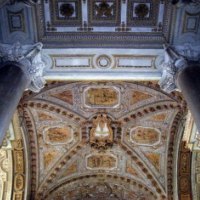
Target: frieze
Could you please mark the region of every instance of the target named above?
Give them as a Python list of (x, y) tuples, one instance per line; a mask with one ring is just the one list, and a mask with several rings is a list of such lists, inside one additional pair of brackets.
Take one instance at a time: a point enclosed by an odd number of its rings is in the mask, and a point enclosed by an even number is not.
[(133, 70), (144, 69), (155, 70), (156, 67), (155, 64), (156, 59), (157, 55), (152, 55), (144, 54), (146, 55), (128, 54), (102, 54), (98, 53), (93, 55), (89, 53), (88, 54), (84, 53), (87, 51), (81, 52), (80, 50), (80, 53), (75, 54), (71, 54), (71, 52), (68, 54), (59, 54), (48, 53), (51, 58), (53, 63), (51, 69), (52, 70), (61, 69), (65, 71), (67, 71), (71, 69), (88, 70), (88, 69), (93, 70), (106, 70), (111, 69), (116, 70), (114, 69), (122, 70), (126, 69)]

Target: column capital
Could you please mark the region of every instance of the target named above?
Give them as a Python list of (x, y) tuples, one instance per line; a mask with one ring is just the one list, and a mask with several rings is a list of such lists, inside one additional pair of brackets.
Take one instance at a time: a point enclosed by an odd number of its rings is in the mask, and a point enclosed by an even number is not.
[(161, 64), (162, 72), (162, 76), (159, 82), (160, 87), (166, 92), (169, 93), (173, 91), (178, 89), (176, 81), (176, 77), (178, 72), (188, 66), (188, 62), (187, 61), (183, 56), (179, 54), (172, 48), (170, 46), (164, 45), (164, 49), (165, 51), (164, 55), (164, 59), (162, 63)]
[(12, 5), (13, 4), (22, 2), (23, 3), (30, 6), (40, 3), (40, 1), (38, 0), (1, 0), (0, 3), (0, 7), (5, 5), (6, 4), (11, 4)]
[(20, 65), (18, 65), (23, 71), (26, 75), (30, 81), (29, 86), (28, 84), (27, 89), (29, 89), (34, 92), (38, 92), (44, 87), (45, 81), (43, 78), (43, 71), (45, 67), (45, 59), (42, 54), (41, 52), (42, 48), (42, 43), (37, 43), (33, 45), (22, 45), (18, 42), (14, 43), (16, 44), (10, 45), (4, 44), (0, 44), (0, 61), (4, 63), (7, 62), (16, 62)]

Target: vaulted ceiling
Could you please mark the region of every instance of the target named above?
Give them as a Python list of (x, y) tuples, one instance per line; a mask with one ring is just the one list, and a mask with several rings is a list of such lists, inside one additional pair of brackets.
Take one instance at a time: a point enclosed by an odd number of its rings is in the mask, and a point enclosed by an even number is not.
[(138, 199), (143, 200), (148, 199), (170, 199), (173, 195), (172, 183), (173, 173), (173, 160), (175, 155), (174, 150), (180, 141), (182, 132), (178, 133), (178, 127), (185, 114), (186, 109), (186, 105), (181, 96), (177, 92), (170, 95), (161, 92), (156, 82), (71, 82), (73, 83), (51, 82), (38, 94), (34, 94), (28, 91), (24, 96), (19, 107), (20, 116), (24, 118), (25, 131), (27, 136), (31, 162), (31, 195), (37, 199), (107, 199)]
[[(193, 58), (199, 53), (200, 33), (200, 6), (195, 4), (182, 6), (174, 6), (167, 0), (123, 0), (119, 1), (109, 0), (40, 0), (37, 5), (28, 5), (19, 0), (11, 5), (8, 0), (2, 0), (0, 4), (0, 43), (12, 44), (18, 41), (23, 45), (42, 42), (44, 46), (45, 61), (49, 64), (49, 68), (45, 69), (44, 77), (48, 82), (43, 90), (37, 94), (26, 91), (18, 107), (18, 117), (14, 117), (14, 130), (10, 128), (9, 133), (4, 142), (9, 150), (0, 149), (0, 199), (4, 199), (69, 200), (102, 200), (149, 200), (174, 199), (187, 200), (199, 198), (200, 184), (200, 145), (192, 141), (197, 151), (192, 154), (190, 150), (182, 140), (183, 132), (187, 133), (187, 137), (195, 138), (196, 130), (193, 129), (194, 122), (189, 120), (185, 123), (187, 108), (185, 101), (179, 92), (168, 94), (161, 91), (157, 81), (147, 81), (133, 82), (133, 80), (158, 80), (161, 76), (160, 60), (163, 54), (162, 43), (169, 43), (180, 49), (181, 55)], [(74, 82), (80, 78), (86, 82)], [(10, 137), (10, 133), (18, 136)]]

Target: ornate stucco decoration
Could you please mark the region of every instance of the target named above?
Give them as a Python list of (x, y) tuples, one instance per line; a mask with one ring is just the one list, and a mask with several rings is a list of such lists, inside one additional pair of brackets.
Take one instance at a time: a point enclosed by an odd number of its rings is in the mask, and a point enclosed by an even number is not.
[(0, 3), (0, 7), (4, 6), (6, 4), (10, 4), (21, 3), (21, 2), (27, 5), (32, 6), (30, 5), (34, 5), (40, 2), (37, 0), (2, 0)]
[(194, 3), (192, 4), (199, 5), (200, 4), (200, 0), (172, 0), (171, 3), (175, 5), (181, 6), (187, 4)]
[(159, 82), (161, 89), (162, 89), (166, 92), (169, 93), (175, 90), (177, 90), (176, 76), (179, 71), (186, 67), (187, 67), (187, 63), (186, 59), (182, 56), (180, 55), (170, 47), (165, 45), (164, 48), (165, 49), (164, 62), (162, 63), (162, 67), (163, 73), (162, 71), (162, 76)]
[(38, 92), (44, 87), (45, 81), (43, 78), (43, 71), (46, 66), (45, 58), (44, 57), (41, 52), (42, 48), (43, 45), (41, 43), (37, 43), (33, 45), (24, 45), (22, 46), (18, 41), (16, 44), (10, 45), (4, 44), (0, 44), (0, 61), (3, 62), (9, 62), (9, 61), (18, 63), (20, 65), (18, 65), (24, 72), (28, 78), (29, 78), (30, 82), (26, 89), (28, 89), (32, 90), (34, 92)]
[(193, 44), (191, 43), (185, 43), (185, 44), (181, 46), (177, 46), (176, 49), (176, 50), (180, 55), (184, 57), (188, 60), (196, 62), (200, 61), (200, 46), (193, 46)]
[(101, 150), (103, 149), (103, 150), (108, 148), (112, 146), (113, 142), (113, 132), (110, 123), (111, 123), (110, 119), (108, 119), (106, 114), (101, 114), (97, 115), (97, 118), (93, 119), (93, 127), (90, 132), (90, 142), (91, 146)]

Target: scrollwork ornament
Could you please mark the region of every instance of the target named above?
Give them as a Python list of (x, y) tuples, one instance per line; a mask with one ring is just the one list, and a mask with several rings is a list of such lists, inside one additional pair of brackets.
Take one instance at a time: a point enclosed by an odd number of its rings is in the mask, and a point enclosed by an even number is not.
[(23, 3), (27, 5), (34, 5), (40, 2), (38, 1), (40, 0), (10, 0), (10, 3), (13, 4), (22, 2)]
[(196, 46), (191, 43), (185, 43), (184, 45), (177, 47), (176, 46), (176, 51), (185, 58), (190, 61), (200, 62), (198, 61), (200, 61), (200, 47), (198, 46)]
[(4, 62), (11, 61), (19, 63), (19, 67), (23, 70), (27, 77), (29, 78), (30, 82), (27, 88), (34, 92), (38, 92), (44, 87), (45, 81), (43, 77), (43, 71), (45, 67), (45, 63), (43, 59), (43, 56), (41, 52), (42, 48), (42, 43), (37, 43), (33, 45), (25, 45), (23, 46), (18, 42), (12, 45), (2, 44), (0, 44), (0, 56), (1, 62)]
[(178, 89), (176, 81), (176, 77), (178, 72), (186, 67), (187, 67), (187, 63), (186, 59), (175, 52), (172, 48), (168, 46), (164, 46), (165, 50), (165, 57), (163, 63), (161, 64), (162, 66), (162, 76), (159, 82), (160, 87), (166, 92), (169, 93), (173, 91)]
[(32, 6), (40, 3), (40, 1), (38, 0), (1, 0), (0, 3), (0, 7), (1, 7), (7, 4), (10, 5), (12, 5), (18, 3), (23, 3), (29, 6)]

